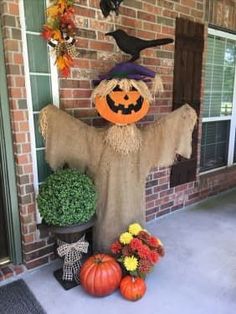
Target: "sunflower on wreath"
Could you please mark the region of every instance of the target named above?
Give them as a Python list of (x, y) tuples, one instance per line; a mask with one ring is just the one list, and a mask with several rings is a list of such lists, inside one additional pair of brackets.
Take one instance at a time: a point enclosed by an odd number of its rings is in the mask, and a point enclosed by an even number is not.
[(137, 223), (132, 223), (134, 224), (129, 225), (128, 230), (120, 235), (118, 240), (111, 244), (111, 250), (118, 260), (125, 271), (134, 277), (139, 277), (144, 279), (148, 273), (152, 270), (153, 266), (159, 261), (160, 257), (163, 257), (165, 253), (163, 244), (160, 240), (149, 233), (145, 230)]
[(74, 14), (75, 12), (73, 6), (75, 0), (51, 0), (52, 4), (48, 7), (46, 11), (47, 19), (46, 24), (43, 25), (42, 36), (48, 43), (53, 49), (53, 53), (55, 54), (55, 63), (57, 67), (60, 72), (64, 77), (68, 77), (70, 73), (70, 67), (73, 66), (73, 60), (77, 55), (75, 44), (75, 33), (76, 27), (74, 21)]

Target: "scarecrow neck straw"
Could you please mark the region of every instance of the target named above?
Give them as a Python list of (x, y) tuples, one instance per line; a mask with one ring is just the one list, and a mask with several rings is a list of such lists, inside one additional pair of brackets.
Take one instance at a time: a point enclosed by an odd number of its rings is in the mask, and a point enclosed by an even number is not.
[(135, 124), (131, 124), (129, 125), (122, 126), (118, 125), (114, 125), (110, 127), (107, 131), (107, 133), (105, 139), (105, 143), (111, 147), (115, 151), (123, 155), (127, 155), (131, 153), (137, 152), (141, 147), (142, 143), (142, 136), (140, 131), (136, 126)]

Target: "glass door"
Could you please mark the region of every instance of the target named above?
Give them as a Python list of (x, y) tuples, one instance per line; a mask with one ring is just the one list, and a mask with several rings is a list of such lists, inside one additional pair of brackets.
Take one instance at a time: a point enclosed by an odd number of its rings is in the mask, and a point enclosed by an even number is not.
[(0, 254), (1, 264), (9, 261), (8, 255), (12, 263), (17, 264), (22, 263), (21, 237), (20, 228), (19, 210), (17, 196), (16, 176), (15, 171), (15, 165), (13, 149), (12, 131), (11, 129), (9, 103), (6, 71), (5, 66), (3, 41), (1, 24), (2, 26), (1, 15), (0, 16)]
[[(0, 265), (4, 264), (8, 262), (9, 262), (9, 257), (8, 242), (7, 238), (6, 221), (6, 216), (4, 196), (4, 191), (2, 174), (2, 170), (1, 159), (0, 162)], [(1, 153), (0, 155), (1, 157)]]

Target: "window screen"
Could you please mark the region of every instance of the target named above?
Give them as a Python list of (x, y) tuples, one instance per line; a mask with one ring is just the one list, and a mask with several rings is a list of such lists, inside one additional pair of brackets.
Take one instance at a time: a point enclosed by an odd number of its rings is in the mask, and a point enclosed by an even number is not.
[(26, 29), (26, 36), (28, 55), (29, 72), (30, 80), (32, 103), (32, 109), (34, 129), (35, 143), (37, 166), (36, 168), (38, 172), (38, 183), (40, 184), (51, 172), (51, 171), (44, 158), (44, 150), (45, 152), (44, 143), (41, 134), (39, 133), (38, 122), (39, 112), (43, 107), (52, 102), (52, 96), (51, 75), (49, 53), (46, 41), (43, 40), (40, 34), (45, 20), (45, 16), (46, 4), (44, 0), (36, 1), (28, 0), (24, 0), (25, 21)]
[(201, 164), (200, 166), (202, 171), (204, 171), (223, 166), (227, 165), (229, 139), (230, 121), (220, 121), (218, 122), (211, 122), (203, 123), (202, 141), (201, 146)]
[(205, 68), (205, 80), (204, 113), (203, 112), (204, 117), (212, 117), (227, 116), (232, 114), (233, 100), (234, 85), (235, 65), (235, 56), (236, 54), (235, 41), (211, 35), (209, 35), (208, 42), (207, 56), (207, 60)]
[[(200, 170), (201, 172), (206, 171), (224, 166), (230, 165), (236, 161), (236, 145), (235, 134), (236, 120), (234, 104), (235, 102), (235, 77), (236, 55), (236, 42), (233, 38), (235, 37), (222, 32), (211, 30), (208, 36), (207, 51), (207, 55), (205, 67), (204, 92), (203, 109), (203, 121), (202, 130), (201, 151)], [(219, 33), (223, 35), (218, 37)]]

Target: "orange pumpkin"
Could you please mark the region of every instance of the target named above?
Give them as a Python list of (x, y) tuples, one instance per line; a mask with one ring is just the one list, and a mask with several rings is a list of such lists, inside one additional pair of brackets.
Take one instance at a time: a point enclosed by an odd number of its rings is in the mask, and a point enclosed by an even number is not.
[(83, 288), (90, 294), (94, 296), (99, 296), (99, 297), (108, 295), (118, 288), (122, 277), (122, 273), (121, 268), (114, 258), (108, 255), (104, 254), (97, 254), (92, 256), (85, 261), (80, 270), (80, 282)]
[(127, 91), (118, 90), (118, 91), (113, 90), (113, 91), (104, 97), (97, 96), (95, 99), (95, 104), (98, 111), (101, 116), (107, 120), (113, 123), (122, 125), (129, 124), (136, 122), (144, 117), (147, 113), (149, 109), (149, 103), (141, 96), (139, 92), (135, 90)]
[(146, 291), (146, 286), (145, 281), (141, 278), (137, 277), (133, 277), (128, 275), (121, 280), (120, 287), (120, 291), (123, 297), (131, 301), (136, 301), (143, 297)]

